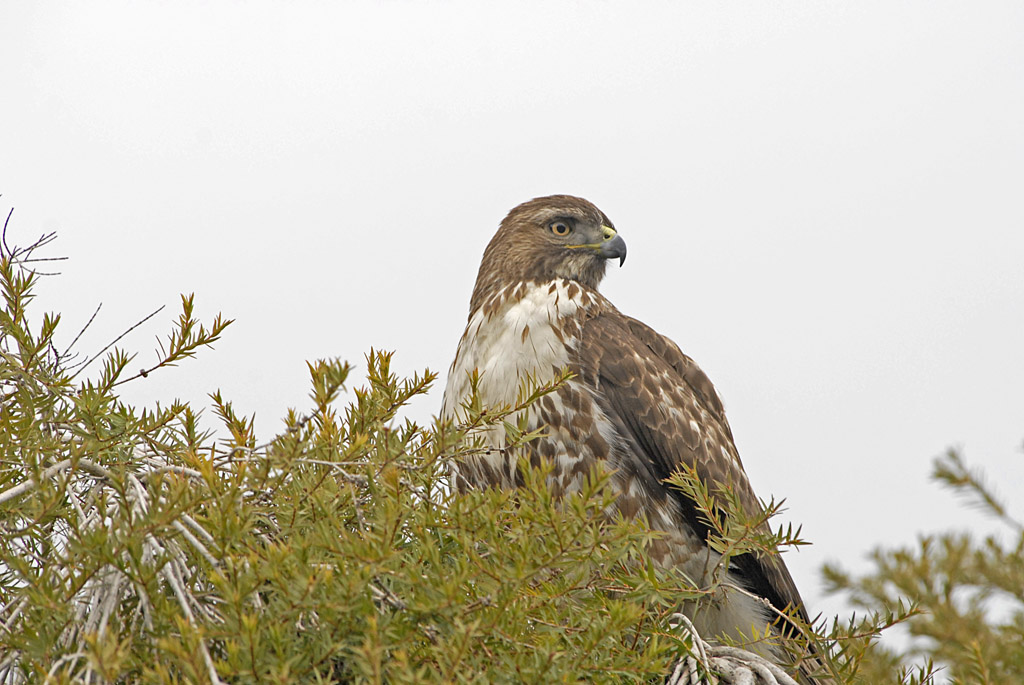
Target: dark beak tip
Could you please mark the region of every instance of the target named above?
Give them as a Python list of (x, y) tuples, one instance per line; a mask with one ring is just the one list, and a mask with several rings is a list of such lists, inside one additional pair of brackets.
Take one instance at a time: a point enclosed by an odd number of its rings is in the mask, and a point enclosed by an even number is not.
[(599, 254), (606, 259), (618, 258), (620, 267), (624, 264), (626, 258), (627, 250), (625, 242), (620, 236), (616, 235), (602, 245)]

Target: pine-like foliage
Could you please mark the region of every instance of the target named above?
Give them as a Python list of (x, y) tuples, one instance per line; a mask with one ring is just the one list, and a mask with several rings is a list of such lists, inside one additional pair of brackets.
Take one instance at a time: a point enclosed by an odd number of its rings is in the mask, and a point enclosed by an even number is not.
[(834, 564), (825, 567), (825, 576), (831, 591), (845, 594), (855, 606), (882, 613), (913, 604), (918, 610), (904, 625), (910, 637), (909, 648), (903, 654), (873, 640), (860, 641), (864, 654), (859, 683), (944, 682), (1001, 685), (1014, 685), (1024, 682), (1024, 525), (1014, 518), (986, 484), (982, 475), (968, 468), (959, 452), (952, 450), (936, 460), (932, 478), (964, 496), (996, 521), (1001, 529), (980, 539), (968, 532), (951, 532), (920, 535), (916, 546), (891, 549), (878, 548), (870, 555), (876, 569), (862, 577), (854, 578)]
[[(95, 378), (53, 343), (59, 317), (46, 315), (37, 329), (26, 315), (36, 278), (33, 253), (46, 239), (26, 250), (4, 250), (0, 276), (5, 301), (0, 342), (0, 682), (333, 682), (639, 680), (665, 673), (690, 642), (670, 620), (676, 608), (700, 595), (676, 578), (666, 578), (648, 565), (642, 551), (651, 534), (639, 525), (608, 519), (607, 475), (594, 473), (583, 492), (562, 502), (552, 500), (541, 471), (531, 471), (522, 490), (453, 496), (446, 484), (448, 461), (481, 448), (465, 435), (475, 427), (504, 424), (519, 441), (531, 439), (508, 420), (520, 406), (479, 414), (469, 426), (423, 426), (395, 421), (396, 411), (435, 380), (431, 373), (401, 381), (389, 369), (390, 355), (372, 351), (367, 358), (367, 382), (341, 410), (335, 408), (350, 367), (333, 359), (310, 364), (311, 405), (307, 415), (291, 414), (283, 434), (257, 446), (252, 424), (216, 393), (211, 400), (228, 437), (218, 440), (200, 427), (196, 412), (182, 402), (140, 411), (120, 402), (117, 385), (142, 378), (215, 342), (230, 322), (217, 317), (207, 328), (195, 320), (190, 295), (155, 363), (129, 377), (132, 356), (116, 348), (106, 352)], [(551, 389), (543, 386), (522, 399), (524, 406)]]
[[(694, 633), (680, 610), (724, 591), (719, 585), (697, 589), (685, 579), (652, 567), (644, 551), (654, 534), (639, 523), (614, 518), (607, 473), (592, 473), (581, 493), (555, 501), (546, 486), (544, 469), (525, 469), (522, 489), (456, 494), (448, 487), (449, 464), (486, 448), (471, 436), (490, 426), (503, 427), (513, 449), (536, 436), (526, 431), (522, 410), (559, 383), (525, 390), (515, 407), (475, 407), (467, 424), (421, 426), (396, 418), (400, 408), (436, 380), (431, 372), (400, 380), (390, 370), (391, 354), (373, 351), (366, 358), (366, 384), (346, 392), (350, 366), (334, 359), (310, 363), (311, 398), (305, 413), (290, 412), (282, 434), (258, 444), (252, 424), (218, 393), (210, 395), (220, 432), (202, 429), (199, 413), (180, 401), (141, 410), (122, 403), (116, 389), (125, 382), (141, 382), (216, 342), (230, 322), (218, 316), (206, 326), (194, 318), (192, 296), (182, 297), (182, 310), (154, 361), (132, 374), (134, 356), (113, 346), (90, 358), (55, 345), (59, 316), (47, 315), (37, 324), (27, 315), (45, 237), (27, 249), (3, 248), (0, 281), (5, 303), (0, 320), (0, 683), (267, 682), (666, 682), (716, 682), (724, 682), (792, 683), (780, 669), (734, 647), (708, 644)], [(707, 498), (705, 516), (717, 522), (715, 545), (730, 553), (763, 553), (795, 539), (790, 533), (757, 538), (762, 519), (733, 522), (728, 495), (709, 493), (699, 481), (682, 473), (675, 483)], [(826, 635), (813, 637), (838, 682), (856, 671), (858, 659), (829, 657)]]

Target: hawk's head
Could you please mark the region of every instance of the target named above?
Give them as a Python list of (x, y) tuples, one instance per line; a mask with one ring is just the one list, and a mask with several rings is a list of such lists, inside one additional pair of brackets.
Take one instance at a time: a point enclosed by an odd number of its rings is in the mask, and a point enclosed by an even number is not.
[(528, 201), (511, 210), (486, 248), (482, 261), (471, 305), (471, 311), (481, 304), (484, 298), (502, 286), (521, 281), (547, 281), (565, 277), (595, 289), (604, 275), (607, 258), (618, 258), (622, 265), (626, 256), (626, 243), (619, 237), (607, 216), (587, 200), (567, 195), (553, 195)]

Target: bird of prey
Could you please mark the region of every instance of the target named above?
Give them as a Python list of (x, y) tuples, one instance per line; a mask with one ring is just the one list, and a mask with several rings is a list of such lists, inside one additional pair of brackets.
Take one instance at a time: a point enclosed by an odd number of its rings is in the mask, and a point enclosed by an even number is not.
[[(611, 470), (617, 508), (625, 517), (644, 516), (651, 527), (664, 533), (649, 549), (654, 562), (679, 569), (698, 583), (706, 582), (720, 557), (707, 544), (709, 526), (682, 491), (663, 482), (685, 463), (710, 487), (732, 487), (747, 514), (758, 515), (763, 510), (744, 472), (721, 401), (708, 377), (677, 345), (642, 322), (625, 315), (597, 291), (609, 259), (626, 260), (626, 245), (607, 216), (587, 200), (565, 194), (529, 200), (511, 210), (484, 251), (470, 305), (469, 319), (450, 370), (443, 402), (442, 418), (464, 420), (463, 404), (472, 391), (471, 374), (478, 372), (477, 393), (483, 406), (513, 405), (524, 380), (549, 383), (566, 367), (574, 374), (554, 392), (544, 396), (529, 410), (530, 429), (543, 428), (543, 435), (525, 446), (531, 459), (550, 461), (549, 487), (559, 496), (576, 491), (597, 464)], [(747, 554), (734, 558), (728, 566), (729, 581), (750, 593), (730, 592), (692, 618), (698, 631), (706, 635), (726, 635), (741, 639), (755, 629), (762, 634), (778, 617), (756, 598), (763, 598), (780, 611), (790, 608), (806, 621), (807, 615), (789, 571), (777, 556)], [(496, 449), (465, 459), (454, 467), (457, 488), (514, 487), (520, 478), (514, 451), (501, 449), (506, 435), (499, 427), (484, 436)]]

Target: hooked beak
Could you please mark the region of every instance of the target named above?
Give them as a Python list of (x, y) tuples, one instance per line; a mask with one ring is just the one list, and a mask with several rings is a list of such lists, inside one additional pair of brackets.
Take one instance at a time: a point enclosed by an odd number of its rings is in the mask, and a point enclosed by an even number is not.
[(625, 241), (619, 236), (615, 230), (607, 226), (603, 226), (604, 239), (598, 249), (598, 254), (605, 259), (619, 258), (621, 268), (625, 260), (627, 251)]

